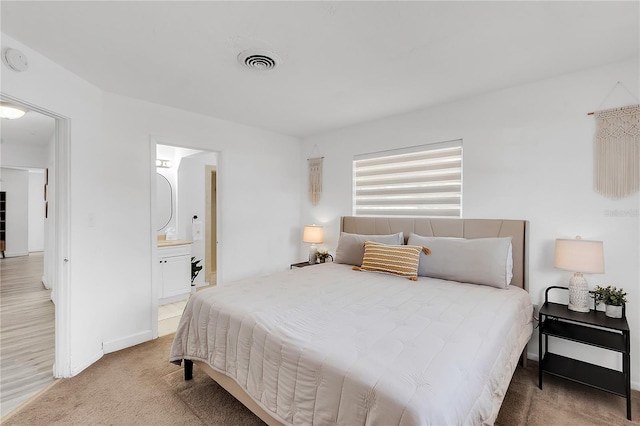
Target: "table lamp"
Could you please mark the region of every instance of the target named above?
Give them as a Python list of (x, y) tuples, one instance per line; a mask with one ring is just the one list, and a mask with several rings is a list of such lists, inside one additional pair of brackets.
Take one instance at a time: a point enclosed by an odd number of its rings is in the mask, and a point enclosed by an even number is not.
[(556, 239), (555, 248), (554, 267), (575, 272), (569, 283), (569, 300), (568, 309), (578, 312), (589, 312), (589, 292), (587, 282), (582, 273), (604, 273), (604, 266), (603, 245), (603, 241), (594, 241), (582, 240), (579, 235), (575, 239)]
[(317, 255), (317, 248), (316, 244), (320, 244), (323, 243), (323, 226), (314, 225), (310, 225), (304, 226), (303, 238), (303, 242), (307, 243), (311, 243), (309, 254), (309, 263), (312, 264), (316, 263)]

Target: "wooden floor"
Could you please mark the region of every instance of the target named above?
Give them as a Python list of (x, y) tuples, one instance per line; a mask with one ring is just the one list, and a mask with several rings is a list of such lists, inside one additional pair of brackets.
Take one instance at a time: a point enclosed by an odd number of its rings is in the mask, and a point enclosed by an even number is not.
[(54, 305), (50, 299), (50, 291), (45, 288), (41, 282), (44, 258), (43, 253), (33, 253), (27, 256), (0, 259), (0, 416), (4, 417), (23, 402), (39, 392), (53, 382), (53, 367), (55, 356)]

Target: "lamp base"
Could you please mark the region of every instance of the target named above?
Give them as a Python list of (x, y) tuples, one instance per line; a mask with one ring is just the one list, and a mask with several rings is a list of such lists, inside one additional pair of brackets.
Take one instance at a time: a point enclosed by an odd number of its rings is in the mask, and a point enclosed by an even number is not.
[(315, 244), (311, 244), (309, 254), (309, 264), (313, 264), (317, 263), (317, 247)]
[(586, 280), (580, 272), (575, 272), (569, 283), (569, 300), (568, 309), (577, 312), (590, 312), (589, 303), (589, 294), (587, 282)]

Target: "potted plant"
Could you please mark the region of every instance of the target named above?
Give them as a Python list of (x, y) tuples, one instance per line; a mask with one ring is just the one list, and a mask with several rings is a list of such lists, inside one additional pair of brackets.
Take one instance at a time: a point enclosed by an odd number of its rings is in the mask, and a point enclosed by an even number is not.
[(318, 258), (320, 263), (325, 263), (327, 259), (327, 258), (332, 257), (326, 249), (319, 249), (317, 252), (317, 258)]
[(593, 296), (595, 300), (596, 304), (603, 303), (605, 304), (605, 315), (612, 318), (622, 318), (622, 307), (627, 301), (626, 297), (627, 293), (622, 288), (618, 289), (615, 287), (610, 286), (604, 287), (596, 286), (593, 292)]
[(201, 261), (202, 260), (195, 260), (196, 258), (195, 257), (191, 257), (191, 286), (195, 286), (194, 282), (200, 271), (201, 271), (203, 267), (204, 266), (198, 265)]

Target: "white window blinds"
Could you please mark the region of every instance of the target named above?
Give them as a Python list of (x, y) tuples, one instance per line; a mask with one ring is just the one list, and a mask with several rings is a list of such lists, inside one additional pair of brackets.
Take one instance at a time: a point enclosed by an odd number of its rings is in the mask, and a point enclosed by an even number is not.
[(428, 145), (356, 156), (353, 163), (353, 214), (360, 216), (408, 216), (461, 217), (462, 169), (462, 139)]

